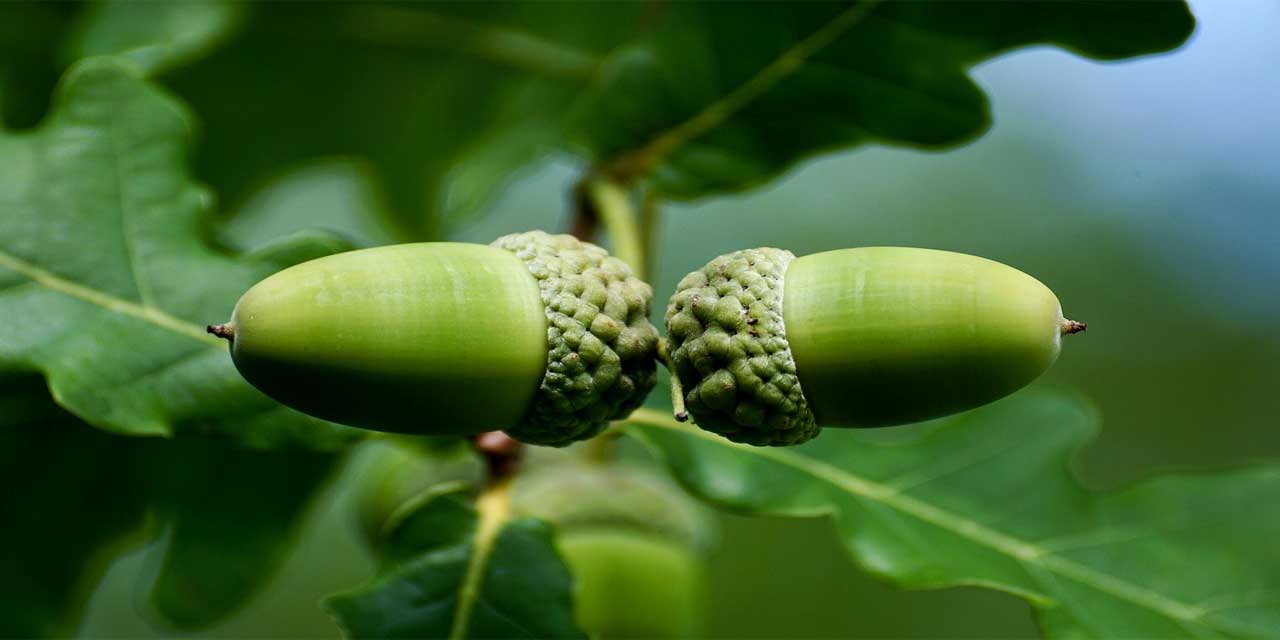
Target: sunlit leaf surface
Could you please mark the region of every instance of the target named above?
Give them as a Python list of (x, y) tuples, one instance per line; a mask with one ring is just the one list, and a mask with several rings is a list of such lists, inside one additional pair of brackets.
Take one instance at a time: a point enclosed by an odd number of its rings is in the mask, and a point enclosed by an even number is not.
[(634, 417), (639, 435), (661, 452), (674, 474), (698, 495), (734, 510), (771, 515), (830, 515), (855, 561), (867, 570), (903, 586), (919, 588), (970, 585), (998, 588), (1026, 598), (1035, 609), (1041, 626), (1051, 637), (1269, 637), (1280, 627), (1280, 548), (1280, 510), (1266, 508), (1280, 499), (1280, 466), (1262, 465), (1224, 473), (1163, 475), (1114, 493), (1098, 494), (1082, 489), (1069, 470), (1070, 456), (1097, 431), (1097, 418), (1086, 404), (1071, 395), (1041, 391), (1022, 394), (948, 421), (910, 441), (889, 443), (857, 432), (827, 429), (819, 438), (796, 448), (757, 448), (740, 445), (648, 410)]
[(222, 434), (259, 447), (289, 444), (328, 449), (350, 440), (353, 431), (302, 416), (275, 403), (246, 384), (232, 366), (225, 343), (205, 333), (204, 325), (225, 320), (242, 291), (289, 261), (319, 255), (342, 246), (332, 240), (313, 236), (244, 259), (227, 255), (204, 243), (202, 227), (211, 196), (189, 179), (184, 164), (191, 124), (184, 107), (110, 59), (92, 59), (72, 70), (62, 84), (50, 116), (34, 132), (0, 135), (0, 318), (0, 370), (42, 371), (55, 400), (87, 422), (114, 432), (135, 435), (169, 435), (177, 432)]

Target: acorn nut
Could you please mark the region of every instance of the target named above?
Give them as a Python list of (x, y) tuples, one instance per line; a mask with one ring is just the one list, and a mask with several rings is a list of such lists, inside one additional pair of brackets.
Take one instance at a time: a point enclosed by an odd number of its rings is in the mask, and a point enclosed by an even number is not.
[(526, 443), (560, 446), (596, 435), (608, 421), (623, 418), (639, 406), (656, 381), (657, 331), (647, 319), (653, 289), (601, 248), (569, 236), (534, 231), (501, 237), (490, 246), (460, 243), (418, 243), (387, 246), (332, 255), (293, 266), (260, 281), (241, 297), (228, 323), (208, 330), (231, 341), (232, 360), (245, 379), (269, 396), (304, 413), (343, 424), (377, 430), (432, 435), (464, 435), (499, 429)]
[(666, 310), (667, 347), (673, 367), (673, 387), (699, 426), (735, 441), (758, 445), (793, 445), (815, 438), (821, 427), (877, 427), (915, 422), (974, 408), (1016, 391), (1043, 373), (1058, 357), (1062, 335), (1084, 330), (1085, 324), (1064, 319), (1057, 296), (1035, 278), (1001, 263), (965, 254), (916, 248), (870, 247), (825, 252), (798, 258), (788, 251), (766, 247), (722, 255), (682, 279)]

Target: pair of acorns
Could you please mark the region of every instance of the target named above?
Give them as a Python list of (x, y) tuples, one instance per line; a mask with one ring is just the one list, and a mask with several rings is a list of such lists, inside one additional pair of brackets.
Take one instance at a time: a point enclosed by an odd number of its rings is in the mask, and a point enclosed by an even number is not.
[(526, 443), (561, 446), (597, 435), (609, 421), (626, 418), (656, 385), (656, 362), (664, 351), (682, 403), (699, 426), (736, 441), (759, 445), (794, 445), (815, 437), (822, 427), (867, 427), (909, 423), (973, 408), (1018, 390), (1045, 371), (1058, 356), (1062, 335), (1082, 331), (1085, 325), (1064, 319), (1056, 296), (1038, 280), (1003, 264), (963, 254), (915, 248), (871, 247), (825, 252), (798, 258), (786, 250), (763, 248), (724, 254), (683, 279), (668, 304), (666, 348), (648, 319), (653, 289), (601, 248), (569, 236), (534, 231), (501, 237), (490, 246), (459, 243), (403, 244), (342, 253), (302, 263), (268, 277), (243, 294), (229, 322), (208, 330), (231, 341), (233, 362), (248, 381), (274, 399), (315, 417), (374, 430), (437, 435), (464, 435), (499, 429)]

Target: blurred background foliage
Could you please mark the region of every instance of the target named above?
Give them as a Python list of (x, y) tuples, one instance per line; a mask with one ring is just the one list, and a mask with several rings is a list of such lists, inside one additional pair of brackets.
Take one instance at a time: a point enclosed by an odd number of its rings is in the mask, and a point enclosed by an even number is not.
[[(1039, 46), (979, 64), (972, 76), (991, 98), (994, 128), (966, 147), (938, 153), (870, 146), (804, 163), (774, 184), (729, 197), (663, 207), (653, 285), (669, 292), (683, 274), (724, 251), (770, 244), (803, 253), (864, 244), (925, 246), (977, 254), (1018, 266), (1056, 290), (1070, 316), (1090, 322), (1090, 333), (1069, 343), (1061, 361), (1039, 384), (1077, 388), (1095, 402), (1105, 419), (1101, 437), (1081, 453), (1076, 469), (1087, 486), (1114, 487), (1164, 469), (1209, 468), (1274, 458), (1279, 454), (1280, 298), (1280, 260), (1280, 91), (1273, 64), (1280, 56), (1280, 6), (1264, 0), (1192, 3), (1198, 30), (1186, 46), (1168, 55), (1105, 65)], [(481, 212), (469, 217), (445, 213), (432, 233), (485, 243), (500, 234), (532, 228), (564, 229), (568, 222), (568, 192), (579, 168), (534, 136), (507, 147), (503, 124), (512, 117), (505, 92), (538, 89), (473, 82), (455, 104), (425, 105), (385, 88), (422, 73), (470, 75), (447, 59), (425, 72), (412, 59), (367, 74), (357, 52), (312, 49), (292, 60), (260, 61), (250, 31), (236, 47), (220, 50), (242, 73), (218, 75), (216, 56), (166, 79), (194, 104), (203, 127), (195, 167), (197, 178), (234, 186), (223, 203), (228, 219), (212, 232), (232, 247), (253, 248), (292, 230), (322, 225), (365, 245), (390, 242), (404, 230), (386, 222), (387, 199), (413, 201), (423, 193), (385, 193), (371, 177), (415, 153), (411, 140), (378, 130), (381, 109), (440, 109), (424, 126), (458, 127), (476, 117), (501, 145), (459, 145), (437, 159), (442, 173), (466, 159), (474, 186), (456, 196)], [(728, 637), (1009, 637), (1035, 634), (1028, 607), (1013, 597), (973, 588), (907, 593), (876, 583), (853, 568), (826, 521), (724, 517), (726, 534), (714, 562), (711, 634)], [(76, 419), (15, 397), (0, 397), (4, 413), (49, 427), (36, 442), (5, 444), (2, 455), (50, 447), (72, 458), (82, 452), (61, 438), (104, 439), (125, 450), (105, 469), (48, 482), (7, 462), (1, 467), (31, 487), (58, 492), (42, 504), (74, 499), (110, 513), (91, 521), (92, 546), (4, 551), (11, 556), (98, 558), (106, 577), (91, 598), (80, 632), (91, 637), (173, 635), (151, 623), (149, 586), (173, 559), (165, 544), (127, 535), (141, 508), (96, 502), (86, 491), (101, 482), (144, 483), (123, 461), (144, 454), (95, 432), (63, 434)], [(356, 585), (373, 571), (350, 518), (349, 480), (362, 473), (359, 459), (315, 501), (280, 574), (234, 618), (198, 635), (331, 637), (338, 631), (315, 604), (322, 596)], [(199, 110), (203, 94), (255, 86), (265, 104), (234, 103), (235, 110), (265, 109), (278, 72), (326, 90), (315, 98), (342, 106), (333, 123), (307, 126), (263, 116), (264, 148), (228, 148), (218, 113)], [(46, 105), (14, 97), (47, 96), (64, 58), (36, 46), (70, 28), (70, 6), (51, 5), (23, 31), (1, 17), (0, 40), (32, 52), (26, 63), (0, 68), (4, 121), (11, 126), (34, 125)], [(483, 197), (515, 162), (507, 153), (543, 158), (491, 201)], [(354, 158), (357, 142), (382, 135), (389, 143), (385, 157)], [(343, 83), (306, 76), (318, 59), (343, 76)], [(342, 131), (341, 122), (359, 122), (368, 131)], [(48, 532), (67, 530), (50, 511)], [(323, 149), (309, 145), (348, 138), (351, 142)], [(112, 563), (102, 548), (127, 550)], [(163, 529), (166, 537), (181, 536), (181, 524)], [(264, 173), (282, 162), (288, 171)]]

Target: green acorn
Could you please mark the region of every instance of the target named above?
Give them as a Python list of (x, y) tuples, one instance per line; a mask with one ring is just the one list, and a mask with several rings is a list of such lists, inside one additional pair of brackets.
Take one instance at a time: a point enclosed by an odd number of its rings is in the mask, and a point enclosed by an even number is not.
[(517, 479), (513, 490), (512, 507), (516, 514), (541, 518), (555, 524), (557, 545), (575, 579), (574, 602), (579, 626), (594, 638), (695, 638), (701, 630), (707, 599), (706, 556), (717, 538), (715, 524), (706, 510), (664, 477), (644, 468), (621, 465), (585, 465), (573, 463), (543, 467)]
[(467, 446), (426, 450), (417, 442), (381, 440), (370, 444), (364, 451), (354, 492), (355, 512), (358, 528), (371, 548), (379, 550), (406, 518), (427, 498), (454, 490), (471, 489), (482, 486), (485, 479), (484, 467)]
[(211, 333), (230, 339), (232, 359), (244, 378), (267, 395), (302, 412), (339, 423), (377, 430), (432, 435), (471, 434), (502, 428), (522, 442), (558, 446), (596, 435), (608, 421), (627, 416), (654, 386), (657, 332), (647, 319), (653, 289), (598, 246), (567, 236), (534, 231), (501, 237), (490, 246), (458, 243), (403, 244), (341, 253), (300, 264), (265, 278), (242, 296), (227, 324), (208, 327)]
[(1046, 286), (1025, 273), (996, 262), (963, 254), (915, 248), (870, 247), (826, 252), (798, 258), (788, 251), (770, 248), (744, 250), (721, 256), (682, 279), (666, 310), (667, 346), (674, 369), (673, 386), (699, 426), (736, 441), (759, 445), (793, 445), (815, 438), (821, 427), (876, 427), (914, 422), (974, 408), (1018, 390), (1044, 372), (1058, 357), (1062, 335), (1084, 330), (1085, 324), (1064, 319), (1058, 299)]

